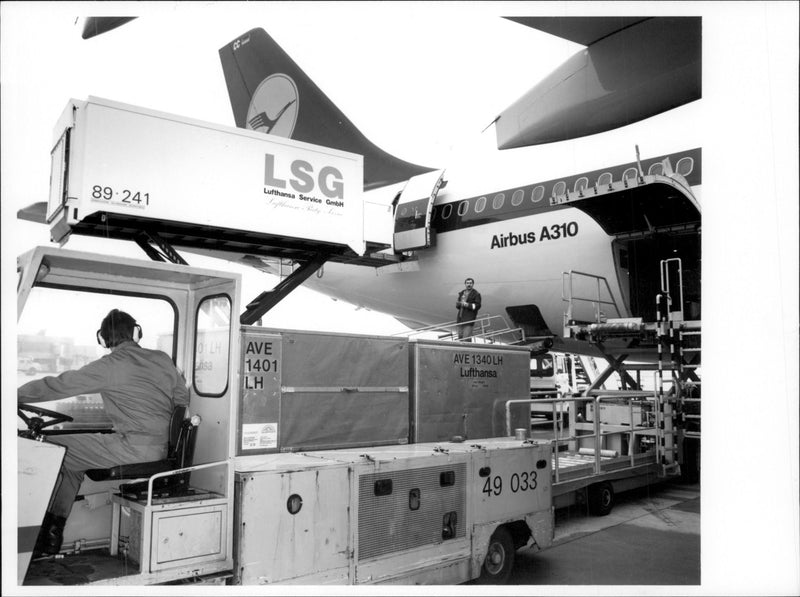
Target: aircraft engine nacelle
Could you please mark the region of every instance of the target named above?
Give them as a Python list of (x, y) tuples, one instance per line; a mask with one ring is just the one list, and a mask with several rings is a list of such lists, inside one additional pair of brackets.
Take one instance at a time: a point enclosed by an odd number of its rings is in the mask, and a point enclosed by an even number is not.
[(497, 146), (500, 150), (561, 141), (599, 133), (630, 124), (701, 98), (702, 92), (701, 17), (686, 17), (644, 19), (613, 32), (602, 28), (608, 25), (608, 20), (598, 19), (595, 28), (590, 25), (567, 32), (563, 30), (563, 16), (551, 22), (548, 18), (521, 18), (513, 20), (589, 46), (574, 55), (503, 112), (496, 121)]

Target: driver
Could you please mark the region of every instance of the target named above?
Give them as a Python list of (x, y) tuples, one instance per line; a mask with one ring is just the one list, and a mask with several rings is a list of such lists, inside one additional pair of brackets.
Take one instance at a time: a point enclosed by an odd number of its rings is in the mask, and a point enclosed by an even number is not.
[(103, 320), (97, 334), (98, 343), (112, 351), (79, 369), (29, 382), (18, 388), (18, 403), (34, 403), (61, 399), (81, 394), (99, 392), (115, 433), (96, 433), (50, 436), (49, 441), (67, 448), (61, 471), (60, 479), (43, 522), (34, 550), (34, 554), (56, 554), (60, 551), (65, 523), (82, 482), (85, 470), (96, 468), (108, 468), (119, 465), (160, 460), (166, 457), (169, 420), (175, 406), (188, 406), (189, 396), (184, 377), (166, 353), (140, 347), (141, 328), (130, 314), (114, 309)]

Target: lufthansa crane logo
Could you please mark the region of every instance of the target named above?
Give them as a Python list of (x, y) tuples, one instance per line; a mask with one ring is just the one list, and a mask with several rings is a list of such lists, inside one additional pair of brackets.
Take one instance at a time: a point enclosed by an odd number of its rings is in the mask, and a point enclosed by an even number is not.
[(276, 73), (264, 79), (259, 85), (252, 97), (248, 110), (246, 121), (246, 128), (265, 133), (291, 138), (296, 124), (299, 106), (298, 90), (293, 80), (287, 75), (280, 73)]

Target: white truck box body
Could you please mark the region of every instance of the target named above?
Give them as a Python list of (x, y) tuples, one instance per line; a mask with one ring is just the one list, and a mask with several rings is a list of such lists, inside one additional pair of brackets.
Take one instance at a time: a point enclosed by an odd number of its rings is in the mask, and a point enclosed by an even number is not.
[(52, 157), (51, 190), (47, 214), (54, 240), (61, 241), (68, 235), (72, 225), (97, 212), (124, 215), (145, 222), (173, 222), (245, 233), (269, 234), (350, 247), (358, 256), (364, 254), (363, 156), (239, 128), (214, 124), (89, 96), (88, 101), (70, 100), (56, 126)]

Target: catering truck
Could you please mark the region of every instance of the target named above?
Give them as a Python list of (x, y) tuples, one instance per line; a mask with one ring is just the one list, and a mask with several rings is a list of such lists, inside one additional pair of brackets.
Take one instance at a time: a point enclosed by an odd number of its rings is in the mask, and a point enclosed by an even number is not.
[(266, 328), (239, 324), (240, 275), (177, 264), (78, 252), (56, 247), (38, 247), (19, 257), (18, 332), (23, 335), (34, 329), (62, 347), (63, 354), (88, 354), (99, 320), (113, 307), (132, 313), (143, 330), (141, 345), (164, 350), (185, 374), (192, 400), (175, 422), (167, 460), (88, 471), (66, 525), (61, 555), (32, 558), (33, 547), (65, 449), (51, 442), (55, 434), (98, 432), (96, 410), (102, 403), (93, 395), (20, 407), (18, 480), (19, 584), (139, 585), (190, 582), (237, 584), (297, 583), (316, 584), (503, 582), (509, 576), (517, 547), (547, 548), (553, 537), (551, 444), (528, 439), (524, 411), (511, 421), (512, 435), (506, 434), (506, 401), (527, 398), (529, 352), (525, 348)]
[[(613, 395), (596, 387), (604, 374), (579, 396), (538, 399), (547, 410), (569, 409), (569, 429), (553, 424), (552, 437), (531, 431), (531, 351), (523, 346), (270, 329), (258, 325), (263, 314), (328, 261), (370, 266), (401, 265), (385, 241), (386, 205), (371, 204), (363, 198), (363, 157), (278, 137), (206, 123), (96, 98), (69, 102), (55, 129), (49, 197), (44, 218), (58, 247), (36, 247), (18, 258), (18, 362), (47, 358), (59, 368), (76, 368), (104, 354), (94, 337), (99, 321), (113, 308), (131, 313), (142, 328), (141, 345), (164, 351), (185, 374), (191, 399), (188, 409), (176, 408), (169, 423), (169, 455), (162, 461), (89, 470), (67, 521), (60, 555), (34, 559), (33, 549), (65, 451), (51, 439), (60, 434), (114, 432), (99, 395), (83, 395), (51, 403), (19, 406), (18, 441), (18, 581), (22, 584), (98, 584), (137, 585), (192, 582), (238, 584), (287, 583), (318, 584), (503, 582), (509, 578), (516, 548), (545, 549), (553, 539), (553, 508), (587, 498), (592, 510), (608, 514), (617, 490), (678, 474), (684, 430), (677, 416), (680, 396), (639, 391)], [(220, 254), (264, 270), (269, 259), (298, 265), (276, 287), (245, 303), (239, 274), (189, 266), (174, 247)], [(63, 248), (73, 234), (135, 242), (151, 260), (72, 251)], [(50, 373), (29, 368), (16, 372), (20, 384)]]

